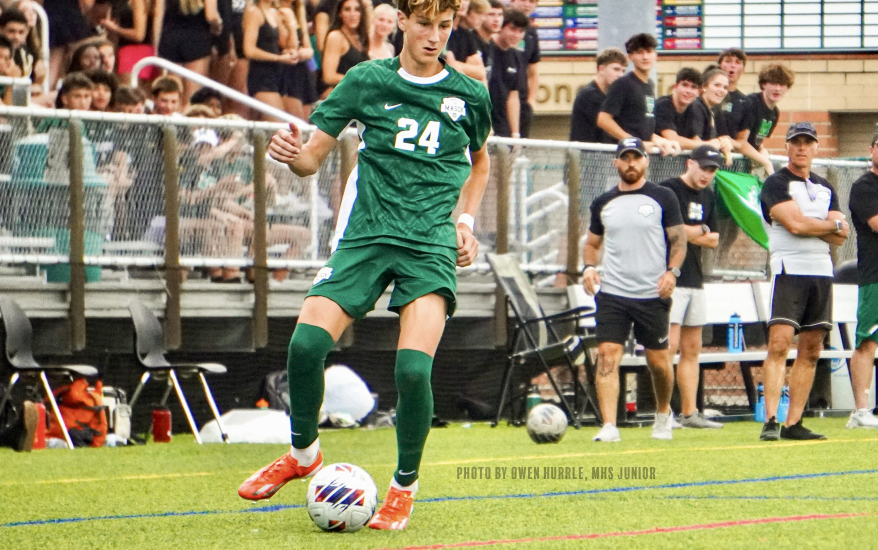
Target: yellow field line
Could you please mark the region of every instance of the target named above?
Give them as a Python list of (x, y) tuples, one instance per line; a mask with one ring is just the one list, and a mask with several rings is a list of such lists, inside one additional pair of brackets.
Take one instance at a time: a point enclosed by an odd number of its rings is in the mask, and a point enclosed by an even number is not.
[[(432, 462), (425, 462), (422, 466), (451, 466), (467, 464), (492, 463), (513, 461), (546, 460), (590, 457), (679, 452), (700, 452), (753, 449), (781, 449), (794, 446), (811, 445), (824, 445), (840, 443), (875, 442), (878, 438), (868, 438), (864, 439), (839, 439), (795, 442), (783, 442), (779, 444), (758, 444), (727, 446), (676, 448), (634, 449), (629, 450), (588, 453), (570, 453), (551, 455), (529, 456), (491, 457)], [(190, 473), (158, 474), (150, 474), (94, 478), (76, 478), (20, 481), (16, 480), (6, 481), (0, 481), (0, 486), (74, 483), (143, 480), (151, 480), (182, 477), (195, 477), (219, 475), (219, 472), (192, 472)], [(360, 464), (361, 467), (371, 468), (376, 467), (393, 467), (396, 463), (377, 463), (375, 464)], [(240, 474), (252, 474), (251, 470), (241, 470)]]

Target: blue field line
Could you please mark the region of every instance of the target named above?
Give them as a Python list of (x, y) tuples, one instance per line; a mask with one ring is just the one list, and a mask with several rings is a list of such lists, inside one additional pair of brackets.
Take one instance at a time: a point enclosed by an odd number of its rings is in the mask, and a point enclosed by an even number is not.
[[(705, 481), (644, 486), (634, 486), (537, 494), (533, 493), (445, 497), (439, 497), (421, 500), (418, 502), (431, 503), (462, 501), (512, 499), (522, 499), (565, 496), (580, 496), (600, 494), (713, 486), (798, 480), (855, 475), (874, 474), (878, 473), (878, 469), (788, 475), (746, 479)], [(236, 510), (166, 512), (162, 513), (62, 518), (13, 522), (0, 524), (0, 528), (64, 524), (94, 521), (129, 519), (141, 519), (229, 514), (264, 513), (303, 508), (305, 505), (271, 505), (255, 508)], [(698, 498), (682, 496), (676, 498)]]
[(716, 495), (702, 496), (676, 496), (670, 495), (659, 498), (666, 499), (689, 500), (804, 500), (827, 501), (878, 501), (878, 497), (831, 497), (809, 496), (720, 496)]

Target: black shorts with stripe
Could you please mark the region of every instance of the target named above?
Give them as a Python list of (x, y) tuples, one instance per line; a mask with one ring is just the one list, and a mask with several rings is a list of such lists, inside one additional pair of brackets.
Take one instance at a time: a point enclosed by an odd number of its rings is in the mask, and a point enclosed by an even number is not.
[(599, 343), (608, 342), (625, 344), (633, 326), (635, 340), (649, 350), (668, 349), (669, 317), (672, 302), (671, 298), (634, 299), (601, 292), (595, 297), (597, 307), (596, 316), (596, 338)]
[(792, 275), (783, 273), (773, 277), (770, 326), (774, 324), (784, 324), (792, 326), (796, 332), (811, 330), (830, 330), (832, 326), (832, 278), (824, 276)]

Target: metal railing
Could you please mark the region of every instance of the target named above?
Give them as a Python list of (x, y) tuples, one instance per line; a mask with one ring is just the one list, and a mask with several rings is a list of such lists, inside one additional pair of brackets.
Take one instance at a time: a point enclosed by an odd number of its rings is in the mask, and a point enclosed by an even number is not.
[(151, 56), (139, 60), (131, 70), (131, 86), (138, 87), (138, 76), (143, 68), (150, 66), (158, 67), (194, 82), (202, 86), (214, 89), (222, 95), (258, 111), (283, 121), (293, 122), (302, 129), (309, 126), (308, 123), (284, 111), (268, 105), (249, 96), (204, 76), (160, 57)]

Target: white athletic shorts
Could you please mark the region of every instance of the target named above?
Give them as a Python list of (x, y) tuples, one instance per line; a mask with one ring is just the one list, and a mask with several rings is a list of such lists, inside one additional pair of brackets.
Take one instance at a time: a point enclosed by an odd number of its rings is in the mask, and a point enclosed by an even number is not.
[(686, 288), (676, 287), (672, 295), (672, 304), (670, 314), (670, 323), (685, 326), (702, 326), (706, 324), (706, 306), (705, 291), (700, 288)]

